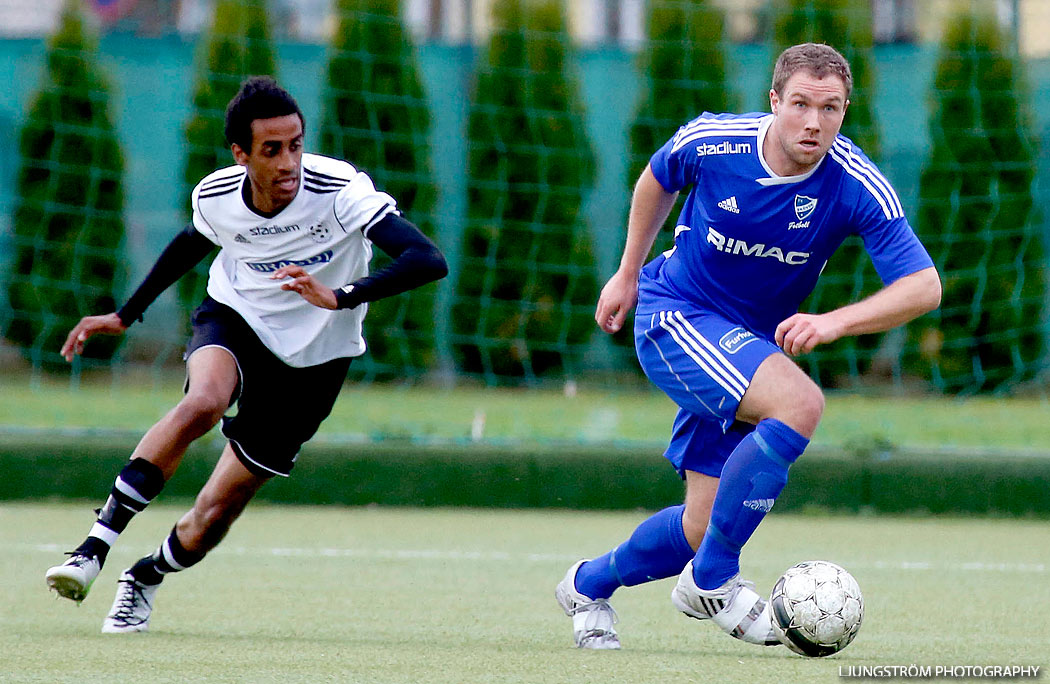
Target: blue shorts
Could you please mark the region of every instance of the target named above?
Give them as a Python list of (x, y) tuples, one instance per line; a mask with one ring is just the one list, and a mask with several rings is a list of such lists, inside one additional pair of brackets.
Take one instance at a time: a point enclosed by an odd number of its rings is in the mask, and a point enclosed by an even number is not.
[(741, 400), (760, 364), (768, 357), (782, 352), (775, 344), (714, 313), (701, 311), (670, 310), (635, 316), (635, 338), (637, 354), (642, 368), (651, 381), (666, 393), (679, 407), (671, 440), (665, 455), (682, 476), (687, 469), (715, 477), (719, 476), (726, 459), (739, 442), (755, 426), (737, 421), (735, 417)]

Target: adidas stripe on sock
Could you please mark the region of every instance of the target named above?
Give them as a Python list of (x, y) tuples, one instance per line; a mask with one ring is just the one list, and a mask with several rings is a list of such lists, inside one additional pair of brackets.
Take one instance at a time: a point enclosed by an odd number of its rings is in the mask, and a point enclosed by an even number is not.
[(97, 511), (97, 519), (89, 532), (88, 537), (78, 550), (98, 557), (103, 562), (108, 551), (135, 515), (145, 509), (152, 500), (159, 494), (165, 483), (163, 474), (159, 467), (144, 459), (134, 458), (119, 473), (105, 505)]

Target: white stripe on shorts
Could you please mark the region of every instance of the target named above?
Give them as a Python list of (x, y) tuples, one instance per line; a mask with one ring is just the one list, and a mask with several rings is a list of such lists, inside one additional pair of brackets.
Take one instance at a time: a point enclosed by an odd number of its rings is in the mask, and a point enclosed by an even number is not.
[(749, 385), (749, 381), (705, 338), (693, 327), (680, 311), (668, 312), (668, 319), (679, 331), (685, 342), (689, 344), (708, 361), (710, 367), (737, 390), (741, 397)]
[(691, 339), (682, 339), (687, 333), (682, 329), (681, 324), (672, 317), (671, 312), (660, 312), (660, 326), (667, 331), (682, 350), (706, 373), (717, 383), (739, 402), (742, 398), (746, 385), (742, 386), (721, 368), (717, 367), (717, 362), (699, 345)]
[(749, 380), (742, 375), (736, 368), (722, 353), (718, 347), (699, 334), (691, 324), (679, 310), (672, 313), (690, 333), (691, 332), (695, 339), (708, 349), (712, 355), (721, 361), (723, 367), (740, 382), (745, 391), (749, 385)]
[[(652, 336), (649, 331), (645, 331), (645, 336), (653, 345), (662, 360), (671, 374), (694, 399), (717, 418), (724, 421), (724, 418), (716, 411), (712, 409), (702, 399), (685, 381), (678, 373), (672, 364), (667, 358), (663, 350)], [(650, 330), (654, 327), (656, 315), (655, 313), (651, 319)]]

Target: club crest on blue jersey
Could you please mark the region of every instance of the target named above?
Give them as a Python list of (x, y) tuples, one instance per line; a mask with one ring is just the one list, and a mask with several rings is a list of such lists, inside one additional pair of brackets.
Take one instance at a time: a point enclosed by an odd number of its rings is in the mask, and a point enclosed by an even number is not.
[(794, 208), (796, 216), (799, 221), (803, 221), (813, 213), (818, 200), (814, 197), (809, 197), (801, 194), (797, 194), (794, 199)]

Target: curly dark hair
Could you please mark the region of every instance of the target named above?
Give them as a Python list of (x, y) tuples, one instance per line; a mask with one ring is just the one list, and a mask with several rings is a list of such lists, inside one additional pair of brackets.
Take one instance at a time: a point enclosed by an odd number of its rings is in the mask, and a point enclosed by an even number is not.
[(253, 120), (279, 117), (294, 114), (298, 115), (305, 133), (305, 120), (295, 99), (272, 78), (268, 76), (253, 76), (243, 82), (238, 92), (228, 104), (225, 115), (225, 137), (228, 144), (236, 144), (249, 153), (252, 146), (252, 135), (251, 124)]

